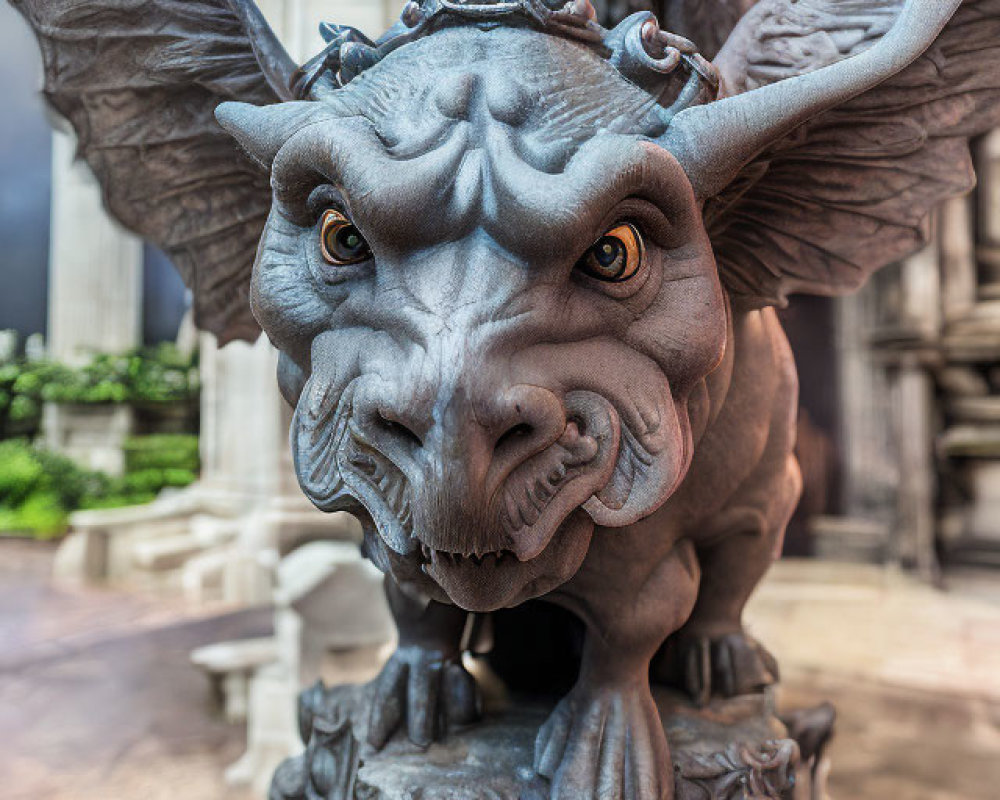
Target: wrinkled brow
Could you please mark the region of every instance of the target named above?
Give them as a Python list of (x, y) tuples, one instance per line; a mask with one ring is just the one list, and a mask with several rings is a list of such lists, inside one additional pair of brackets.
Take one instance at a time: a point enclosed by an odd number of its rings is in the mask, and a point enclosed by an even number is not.
[(523, 158), (511, 131), (497, 125), (480, 132), (467, 126), (456, 126), (438, 146), (409, 158), (394, 157), (367, 119), (349, 118), (306, 129), (291, 139), (276, 157), (271, 181), (280, 199), (305, 198), (316, 185), (329, 182), (343, 198), (354, 220), (371, 241), (403, 251), (459, 239), (480, 228), (511, 252), (521, 255), (527, 246), (534, 256), (562, 256), (566, 240), (589, 240), (608, 212), (627, 197), (643, 197), (663, 209), (667, 216), (691, 212), (690, 186), (676, 161), (665, 150), (636, 136), (598, 135), (577, 148), (560, 172), (542, 172)]

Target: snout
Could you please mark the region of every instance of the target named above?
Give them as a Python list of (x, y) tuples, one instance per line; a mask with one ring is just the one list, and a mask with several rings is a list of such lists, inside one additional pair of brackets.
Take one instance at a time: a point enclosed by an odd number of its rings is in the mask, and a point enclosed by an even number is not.
[(565, 519), (610, 479), (619, 441), (619, 422), (612, 406), (593, 393), (577, 392), (562, 396), (547, 388), (522, 384), (491, 390), (461, 388), (434, 392), (372, 381), (357, 393), (350, 430), (354, 444), (398, 471), (407, 484), (411, 514), (409, 533), (430, 570), (446, 570), (467, 561), (477, 566), (509, 558), (524, 562), (536, 558), (545, 548)]
[[(357, 425), (364, 437), (386, 457), (402, 469), (420, 471), (422, 480), (430, 481), (447, 471), (464, 483), (482, 487), (495, 486), (527, 459), (553, 445), (564, 433), (567, 423), (566, 411), (555, 394), (539, 387), (516, 386), (483, 403), (473, 403), (464, 392), (459, 392), (446, 403), (432, 393), (414, 396), (394, 388), (380, 391), (373, 386), (359, 398), (356, 408)], [(463, 468), (457, 475), (454, 468), (461, 460)]]

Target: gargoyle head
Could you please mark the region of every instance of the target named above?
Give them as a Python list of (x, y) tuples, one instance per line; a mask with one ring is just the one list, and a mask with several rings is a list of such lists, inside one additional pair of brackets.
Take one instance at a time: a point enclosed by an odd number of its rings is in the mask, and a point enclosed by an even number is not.
[(401, 583), (475, 611), (509, 606), (551, 590), (574, 576), (593, 538), (650, 515), (666, 501), (684, 477), (707, 412), (705, 381), (727, 346), (727, 306), (702, 209), (760, 149), (848, 91), (863, 90), (865, 77), (854, 73), (784, 92), (757, 91), (752, 109), (734, 98), (715, 101), (719, 83), (714, 71), (686, 40), (661, 31), (651, 14), (635, 14), (611, 32), (597, 26), (587, 0), (555, 5), (539, 0), (493, 3), (431, 0), (406, 7), (404, 23), (376, 44), (347, 29), (329, 28), (330, 48), (292, 76), (300, 100), (263, 108), (222, 105), (218, 119), (272, 175), (274, 203), (255, 264), (252, 293), (255, 316), (283, 354), (280, 383), (296, 410), (291, 439), (300, 483), (318, 508), (353, 510), (368, 522), (368, 552)]
[[(595, 525), (614, 527), (633, 523), (659, 507), (681, 481), (693, 453), (689, 403), (722, 355), (727, 323), (723, 294), (696, 198), (679, 162), (649, 139), (663, 133), (672, 103), (689, 103), (714, 92), (711, 68), (682, 40), (660, 34), (649, 14), (635, 18), (619, 31), (603, 32), (586, 17), (564, 12), (561, 24), (577, 36), (558, 36), (529, 22), (502, 25), (481, 6), (446, 3), (434, 30), (384, 54), (344, 86), (316, 101), (258, 109), (223, 107), (220, 117), (271, 170), (275, 203), (257, 259), (252, 294), (256, 317), (285, 356), (281, 385), (297, 408), (291, 436), (300, 483), (314, 504), (326, 510), (361, 507), (371, 522), (370, 554), (400, 580), (478, 611), (510, 605), (548, 591), (572, 577), (585, 557)], [(627, 80), (631, 34), (640, 55), (659, 45), (656, 95)], [(536, 3), (501, 4), (502, 17)]]

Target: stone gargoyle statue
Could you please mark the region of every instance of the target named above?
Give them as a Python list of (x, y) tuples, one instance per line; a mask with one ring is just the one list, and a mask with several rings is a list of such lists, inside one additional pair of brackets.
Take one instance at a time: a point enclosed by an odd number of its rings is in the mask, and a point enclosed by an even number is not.
[[(604, 28), (589, 0), (414, 0), (378, 42), (336, 24), (323, 27), (328, 46), (305, 66), (293, 63), (251, 0), (13, 0), (39, 35), (50, 103), (71, 123), (115, 217), (168, 252), (193, 291), (198, 322), (221, 339), (255, 339), (262, 328), (281, 353), (278, 379), (284, 396), (296, 409), (290, 438), (301, 488), (320, 509), (352, 511), (364, 524), (366, 554), (385, 572), (400, 645), (364, 698), (366, 747), (375, 752), (400, 732), (422, 748), (481, 714), (477, 685), (461, 658), (470, 641), (469, 613), (496, 614), (493, 664), (536, 689), (556, 689), (569, 663), (575, 682), (537, 731), (529, 770), (552, 799), (658, 800), (675, 796), (671, 754), (650, 684), (673, 684), (699, 702), (760, 692), (778, 677), (774, 660), (742, 631), (741, 610), (778, 552), (801, 485), (792, 451), (797, 382), (789, 347), (774, 311), (793, 293), (842, 294), (925, 242), (928, 213), (944, 198), (972, 187), (968, 139), (1000, 123), (1000, 0), (793, 0), (665, 2), (660, 16), (678, 27), (670, 34), (646, 11)], [(331, 767), (313, 763), (301, 797), (331, 797)], [(564, 630), (572, 618), (587, 631), (577, 649)], [(724, 43), (704, 56), (691, 40)], [(572, 613), (552, 617), (539, 597)]]

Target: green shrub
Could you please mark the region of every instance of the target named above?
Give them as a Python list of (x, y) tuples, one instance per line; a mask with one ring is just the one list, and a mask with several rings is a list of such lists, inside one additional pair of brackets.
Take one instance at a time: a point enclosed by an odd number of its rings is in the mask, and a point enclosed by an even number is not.
[(68, 457), (39, 448), (33, 451), (34, 457), (41, 466), (48, 483), (60, 498), (61, 505), (69, 511), (79, 508), (86, 498), (102, 496), (108, 492), (112, 479), (103, 473), (83, 469)]
[(153, 469), (162, 470), (172, 469), (183, 470), (192, 473), (197, 472), (200, 467), (198, 435), (186, 434), (161, 434), (127, 438), (124, 447), (126, 471), (130, 473)]
[(196, 481), (198, 476), (197, 473), (191, 470), (174, 468), (167, 468), (162, 471), (164, 487), (182, 488), (190, 485)]
[[(0, 531), (29, 534), (39, 538), (50, 538), (64, 532), (70, 512), (82, 509), (109, 509), (151, 502), (164, 487), (186, 487), (196, 479), (196, 470), (173, 467), (149, 468), (129, 473), (119, 478), (83, 469), (64, 456), (34, 447), (24, 440), (0, 441)], [(154, 462), (154, 455), (160, 452), (154, 443), (143, 442), (144, 438), (167, 439), (175, 448), (165, 450), (171, 457), (163, 460), (179, 460), (176, 452), (183, 452), (190, 462), (191, 438), (197, 451), (197, 437), (137, 437), (131, 441)]]
[[(55, 362), (18, 360), (0, 365), (0, 439), (35, 434), (40, 426), (42, 402), (70, 404), (129, 404), (153, 410), (195, 404), (200, 390), (197, 358), (180, 352), (171, 342), (120, 355), (98, 354), (82, 368), (72, 368)], [(190, 461), (176, 466), (190, 469)]]
[(0, 441), (0, 504), (9, 507), (13, 507), (24, 501), (40, 483), (44, 477), (44, 470), (31, 449), (23, 440)]
[(40, 418), (42, 412), (41, 405), (35, 398), (27, 395), (17, 395), (12, 397), (9, 406), (9, 417), (12, 421), (19, 422), (27, 422), (27, 421)]
[(181, 488), (189, 485), (195, 481), (198, 476), (193, 472), (188, 470), (172, 469), (146, 469), (126, 474), (122, 480), (121, 486), (127, 494), (138, 494), (155, 493), (167, 487)]
[(86, 498), (81, 506), (81, 510), (104, 510), (146, 504), (152, 502), (156, 499), (156, 493), (150, 492), (146, 493), (120, 494), (110, 494), (100, 497)]
[(13, 529), (32, 533), (36, 538), (47, 539), (56, 537), (65, 531), (68, 513), (67, 509), (62, 505), (59, 493), (50, 489), (39, 489), (28, 496), (17, 510), (17, 521)]

